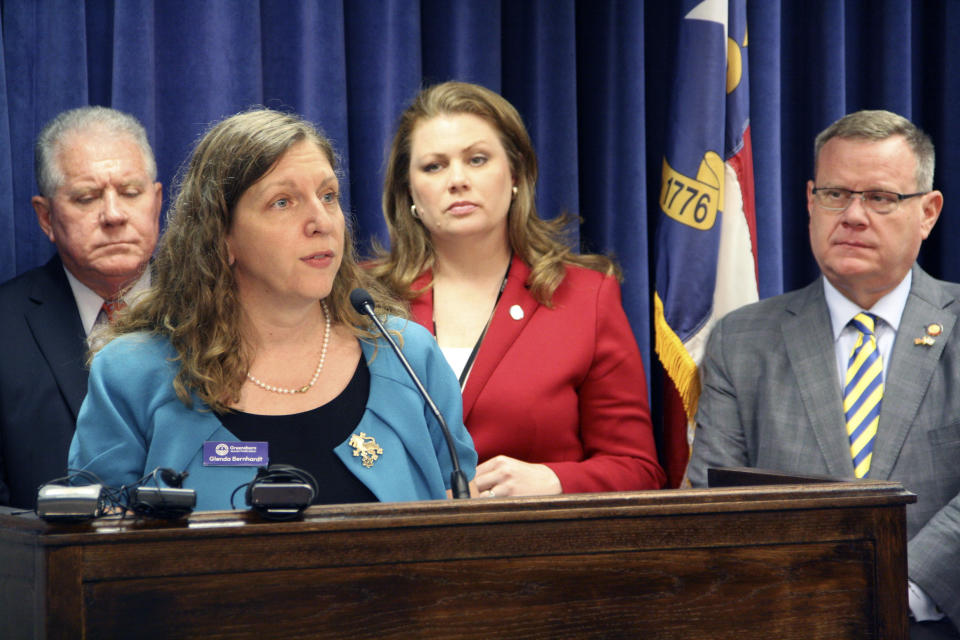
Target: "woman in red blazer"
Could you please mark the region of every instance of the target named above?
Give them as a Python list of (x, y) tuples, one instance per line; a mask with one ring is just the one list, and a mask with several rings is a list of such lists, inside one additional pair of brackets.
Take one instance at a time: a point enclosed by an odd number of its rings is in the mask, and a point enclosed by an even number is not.
[(567, 215), (547, 222), (537, 216), (534, 199), (537, 165), (532, 143), (516, 110), (499, 95), (475, 84), (449, 82), (422, 90), (401, 116), (389, 156), (383, 201), (392, 246), (372, 267), (380, 278), (410, 302), (415, 320), (431, 330), (462, 384), (464, 419), (478, 452), (477, 486), (487, 497), (661, 488), (665, 476), (657, 462), (641, 356), (623, 310), (616, 266), (604, 256), (575, 254), (564, 241)]

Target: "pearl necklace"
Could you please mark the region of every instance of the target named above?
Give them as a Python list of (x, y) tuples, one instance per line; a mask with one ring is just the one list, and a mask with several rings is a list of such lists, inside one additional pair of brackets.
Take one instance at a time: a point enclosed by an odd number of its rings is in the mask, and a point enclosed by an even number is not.
[(282, 394), (300, 394), (308, 392), (316, 382), (322, 370), (324, 365), (329, 343), (331, 322), (330, 315), (325, 299), (321, 303), (325, 318), (325, 328), (323, 344), (319, 361), (311, 380), (305, 385), (299, 388), (286, 388), (267, 385), (254, 376), (248, 371), (245, 376), (257, 386), (267, 391)]

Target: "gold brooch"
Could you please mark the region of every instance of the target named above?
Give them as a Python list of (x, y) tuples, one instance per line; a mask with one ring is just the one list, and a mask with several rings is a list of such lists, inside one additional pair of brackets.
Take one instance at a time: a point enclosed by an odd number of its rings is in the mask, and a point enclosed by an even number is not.
[(915, 338), (914, 343), (916, 345), (931, 346), (935, 344), (935, 337), (941, 335), (943, 329), (942, 325), (935, 323), (931, 323), (926, 328), (926, 335), (918, 338)]
[(383, 449), (377, 444), (372, 436), (367, 436), (363, 431), (358, 434), (352, 434), (348, 443), (353, 449), (353, 455), (356, 457), (361, 457), (363, 467), (370, 468), (383, 452)]

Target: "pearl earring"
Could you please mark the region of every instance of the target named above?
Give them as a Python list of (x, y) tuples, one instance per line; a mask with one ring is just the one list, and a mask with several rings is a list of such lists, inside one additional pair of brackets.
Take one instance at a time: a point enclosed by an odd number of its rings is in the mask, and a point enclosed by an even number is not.
[(415, 204), (411, 204), (410, 209), (411, 214), (413, 218), (419, 219), (420, 217), (417, 211), (416, 206)]
[(518, 188), (515, 184), (512, 188), (512, 194), (514, 198), (517, 196), (518, 192)]

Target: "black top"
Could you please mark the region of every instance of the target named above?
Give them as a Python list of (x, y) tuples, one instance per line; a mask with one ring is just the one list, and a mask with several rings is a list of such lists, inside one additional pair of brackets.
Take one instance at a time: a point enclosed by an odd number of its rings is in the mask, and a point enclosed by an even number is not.
[(317, 479), (318, 492), (313, 504), (325, 504), (375, 502), (377, 498), (344, 464), (334, 453), (334, 448), (347, 440), (359, 423), (365, 410), (370, 388), (370, 375), (365, 359), (362, 355), (353, 377), (342, 393), (328, 403), (306, 412), (286, 415), (260, 415), (235, 411), (217, 415), (225, 427), (241, 441), (265, 441), (269, 443), (269, 459), (271, 463), (289, 464), (309, 472)]

